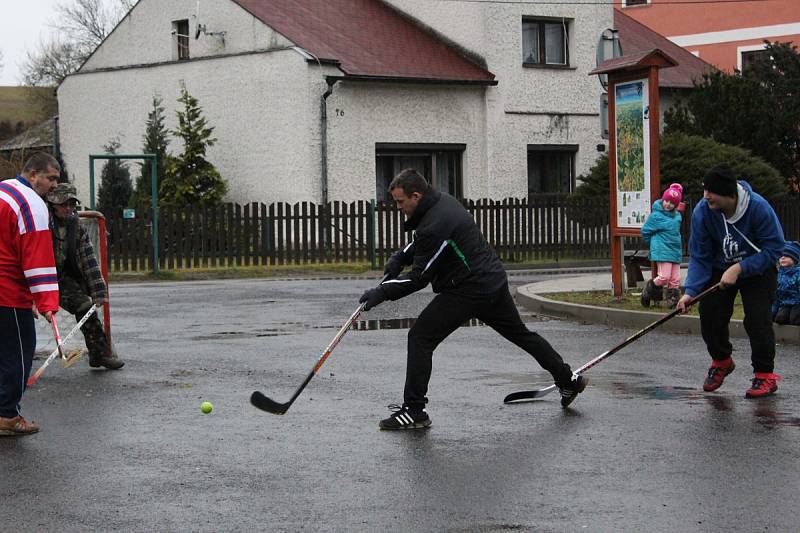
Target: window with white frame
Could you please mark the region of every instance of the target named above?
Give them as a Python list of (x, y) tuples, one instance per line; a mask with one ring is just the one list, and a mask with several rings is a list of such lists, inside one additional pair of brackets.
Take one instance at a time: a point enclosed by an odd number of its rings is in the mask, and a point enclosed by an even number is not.
[(625, 7), (630, 7), (635, 6), (646, 5), (651, 3), (651, 0), (622, 0), (622, 6)]
[(738, 56), (737, 61), (737, 66), (740, 73), (744, 73), (750, 68), (756, 60), (765, 59), (769, 59), (769, 53), (766, 49), (764, 44), (759, 45), (753, 45), (737, 47)]
[(523, 65), (537, 67), (562, 67), (569, 66), (569, 31), (572, 24), (572, 19), (544, 18), (540, 19), (525, 17), (522, 22), (522, 45)]
[(528, 195), (543, 193), (570, 193), (574, 191), (575, 183), (575, 156), (578, 150), (578, 145), (528, 145), (527, 163), (528, 169)]
[(412, 168), (419, 172), (437, 189), (460, 199), (463, 195), (462, 172), (462, 158), (465, 148), (464, 144), (442, 144), (376, 143), (376, 200), (381, 201), (392, 201), (387, 188), (395, 176), (405, 169)]
[(190, 58), (189, 51), (189, 23), (188, 19), (173, 21), (172, 24), (172, 32), (174, 39), (173, 59), (182, 60), (186, 60)]

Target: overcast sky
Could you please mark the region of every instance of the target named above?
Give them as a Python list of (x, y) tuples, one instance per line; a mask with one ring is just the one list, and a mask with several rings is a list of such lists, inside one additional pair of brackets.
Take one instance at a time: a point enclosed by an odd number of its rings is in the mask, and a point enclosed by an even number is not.
[(52, 35), (54, 31), (48, 24), (54, 20), (55, 6), (59, 0), (0, 0), (0, 49), (3, 55), (3, 66), (0, 72), (0, 85), (17, 85), (21, 84), (19, 66), (25, 59), (27, 50), (35, 48), (41, 39), (45, 39)]

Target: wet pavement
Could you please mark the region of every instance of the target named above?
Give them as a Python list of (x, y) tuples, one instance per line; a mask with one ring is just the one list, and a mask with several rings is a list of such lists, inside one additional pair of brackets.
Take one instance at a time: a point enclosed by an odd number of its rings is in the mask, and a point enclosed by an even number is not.
[[(534, 402), (504, 406), (501, 399), (510, 392), (549, 385), (547, 375), (524, 353), (478, 322), (457, 331), (436, 351), (429, 398), (433, 427), (419, 432), (380, 432), (376, 423), (390, 412), (384, 406), (401, 401), (405, 364), (405, 328), (432, 296), (427, 290), (364, 314), (284, 417), (261, 413), (248, 404), (249, 393), (258, 389), (277, 401), (289, 400), (372, 280), (249, 280), (114, 285), (112, 321), (116, 348), (128, 363), (120, 372), (89, 370), (85, 360), (68, 370), (55, 363), (24, 397), (23, 414), (43, 425), (40, 435), (0, 441), (5, 468), (0, 478), (0, 501), (5, 512), (0, 531), (359, 531), (371, 532), (648, 531), (714, 532), (797, 531), (800, 519), (800, 354), (796, 346), (778, 346), (777, 371), (784, 376), (777, 396), (756, 401), (742, 398), (751, 378), (747, 342), (735, 340), (737, 369), (717, 393), (699, 390), (708, 363), (700, 338), (654, 331), (589, 371), (590, 385), (568, 411), (561, 410), (556, 393)], [(622, 341), (634, 331), (524, 316), (575, 367)], [(41, 348), (54, 347), (46, 328), (39, 326)], [(514, 285), (543, 279), (539, 276), (514, 275)], [(199, 412), (203, 399), (214, 403), (211, 415)], [(72, 326), (64, 316), (61, 333)]]

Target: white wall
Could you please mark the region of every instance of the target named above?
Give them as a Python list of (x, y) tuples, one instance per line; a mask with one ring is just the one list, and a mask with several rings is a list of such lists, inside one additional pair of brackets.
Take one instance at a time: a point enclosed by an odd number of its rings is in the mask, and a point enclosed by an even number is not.
[[(176, 108), (182, 79), (191, 95), (197, 98), (218, 142), (208, 149), (208, 158), (230, 184), (229, 200), (238, 202), (257, 201), (298, 201), (313, 197), (318, 187), (313, 177), (318, 175), (318, 148), (310, 141), (309, 134), (318, 123), (318, 108), (308, 103), (308, 65), (295, 51), (276, 52), (191, 62), (184, 62), (148, 68), (139, 68), (74, 75), (67, 78), (58, 90), (62, 149), (69, 171), (75, 181), (84, 204), (88, 206), (88, 155), (103, 152), (102, 146), (113, 138), (118, 138), (122, 145), (119, 152), (141, 152), (146, 121), (154, 92), (161, 95), (166, 112), (166, 126), (171, 129), (177, 127)], [(178, 140), (171, 136), (170, 152), (178, 153), (182, 148)], [(98, 177), (103, 164), (98, 162), (95, 172)]]
[[(215, 55), (240, 53), (257, 50), (289, 47), (292, 43), (266, 26), (235, 3), (227, 0), (200, 1), (201, 10), (197, 19), (194, 15), (198, 4), (196, 0), (140, 0), (82, 67), (83, 72), (105, 68), (156, 63), (175, 60), (176, 38), (172, 33), (172, 21), (185, 19), (189, 20), (189, 48), (190, 58), (205, 57)], [(225, 31), (224, 40), (218, 36), (202, 35), (195, 39), (198, 20), (211, 32)]]
[[(342, 74), (333, 67), (307, 63), (296, 51), (287, 49), (292, 44), (230, 1), (202, 2), (201, 20), (212, 31), (227, 30), (224, 49), (216, 37), (193, 38), (195, 0), (141, 0), (76, 76), (69, 76), (59, 88), (62, 151), (86, 205), (88, 197), (88, 154), (102, 152), (102, 146), (115, 137), (122, 143), (120, 152), (139, 152), (153, 93), (162, 95), (169, 129), (176, 126), (175, 112), (181, 79), (199, 101), (219, 143), (209, 149), (208, 157), (229, 183), (231, 202), (321, 200), (320, 99), (327, 87), (323, 75)], [(466, 48), (482, 55), (500, 82), (497, 87), (338, 82), (328, 100), (328, 183), (330, 199), (369, 199), (375, 196), (375, 143), (462, 143), (467, 146), (463, 160), (464, 195), (471, 198), (527, 195), (527, 144), (578, 144), (577, 174), (587, 171), (597, 157), (595, 146), (601, 142), (597, 109), (601, 89), (596, 77), (587, 75), (594, 66), (594, 47), (603, 28), (610, 27), (613, 13), (611, 6), (449, 3), (420, 0), (390, 0), (396, 5)], [(522, 68), (521, 27), (522, 15), (573, 17), (569, 70)], [(173, 61), (172, 20), (190, 19), (192, 61)], [(174, 138), (169, 149), (174, 154), (182, 148)]]
[[(586, 172), (597, 159), (596, 145), (604, 142), (600, 135), (599, 100), (602, 89), (596, 77), (587, 75), (594, 68), (596, 44), (602, 31), (613, 26), (613, 8), (610, 4), (592, 5), (577, 3), (552, 4), (516, 3), (430, 2), (426, 0), (388, 0), (395, 6), (485, 59), (489, 70), (494, 73), (499, 83), (486, 91), (487, 171), (483, 176), (472, 176), (473, 182), (464, 185), (474, 193), (473, 197), (488, 196), (499, 198), (510, 196), (521, 197), (527, 195), (527, 144), (576, 144), (580, 146), (576, 159), (576, 175)], [(570, 70), (526, 68), (522, 66), (522, 17), (562, 17), (572, 20), (570, 45)]]
[(466, 197), (471, 197), (473, 192), (469, 187), (477, 176), (482, 176), (485, 168), (485, 145), (483, 87), (339, 82), (328, 100), (329, 186), (331, 199), (350, 200), (376, 198), (375, 143), (450, 143), (467, 145), (462, 162)]

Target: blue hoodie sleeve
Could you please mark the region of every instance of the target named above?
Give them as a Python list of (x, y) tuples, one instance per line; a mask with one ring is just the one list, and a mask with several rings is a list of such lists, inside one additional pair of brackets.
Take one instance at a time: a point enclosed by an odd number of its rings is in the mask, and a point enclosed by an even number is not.
[(690, 257), (685, 285), (685, 294), (694, 297), (700, 293), (711, 278), (713, 254), (713, 243), (707, 227), (705, 217), (702, 212), (705, 202), (699, 202), (692, 213), (691, 231), (688, 249)]
[(756, 222), (755, 229), (756, 238), (754, 243), (762, 250), (745, 258), (740, 262), (742, 271), (741, 276), (748, 277), (761, 274), (776, 263), (780, 256), (785, 243), (782, 227), (773, 209), (765, 202), (756, 204), (758, 211), (751, 215)]

